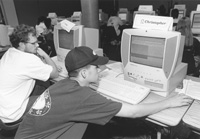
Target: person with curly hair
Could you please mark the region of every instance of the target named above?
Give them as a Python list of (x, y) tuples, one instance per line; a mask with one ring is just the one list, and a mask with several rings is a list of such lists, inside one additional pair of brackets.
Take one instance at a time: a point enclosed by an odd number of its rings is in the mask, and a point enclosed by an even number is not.
[(9, 37), (10, 37), (10, 41), (12, 45), (4, 54), (0, 61), (0, 102), (0, 117), (3, 122), (7, 124), (10, 124), (21, 121), (22, 118), (26, 110), (31, 106), (31, 102), (35, 100), (36, 96), (33, 95), (39, 95), (42, 91), (40, 87), (36, 85), (36, 80), (41, 81), (46, 81), (50, 78), (54, 78), (58, 77), (58, 70), (55, 64), (51, 59), (42, 49), (38, 47), (38, 42), (36, 34), (36, 30), (32, 27), (27, 25), (22, 24), (15, 27), (12, 33)]

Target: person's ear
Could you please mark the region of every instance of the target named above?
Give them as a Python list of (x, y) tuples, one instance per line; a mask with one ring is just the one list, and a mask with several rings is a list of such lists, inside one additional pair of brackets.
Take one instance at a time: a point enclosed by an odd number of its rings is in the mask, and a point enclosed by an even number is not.
[(84, 80), (87, 76), (86, 71), (87, 73), (86, 69), (82, 69), (80, 75), (81, 73), (81, 75)]
[(24, 42), (20, 42), (19, 45), (18, 49), (24, 51), (26, 46)]

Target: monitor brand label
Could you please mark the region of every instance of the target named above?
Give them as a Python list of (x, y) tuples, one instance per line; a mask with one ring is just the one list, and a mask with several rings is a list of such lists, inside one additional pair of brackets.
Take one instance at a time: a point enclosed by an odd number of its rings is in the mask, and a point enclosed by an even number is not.
[(171, 31), (172, 29), (173, 22), (173, 18), (171, 17), (158, 16), (148, 15), (144, 15), (136, 14), (133, 24), (133, 28), (149, 29), (154, 29), (158, 30)]

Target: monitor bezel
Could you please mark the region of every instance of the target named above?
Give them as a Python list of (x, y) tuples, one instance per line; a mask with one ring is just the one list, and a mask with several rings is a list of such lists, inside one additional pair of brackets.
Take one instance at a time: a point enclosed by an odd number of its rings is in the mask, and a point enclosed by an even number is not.
[(191, 28), (200, 29), (200, 27), (198, 28), (199, 27), (194, 27), (193, 25), (194, 21), (194, 17), (197, 13), (198, 14), (200, 15), (200, 11), (192, 11), (190, 16), (191, 22)]
[[(57, 56), (60, 55), (58, 56), (62, 55), (66, 55), (70, 50), (71, 49), (65, 49), (60, 47), (59, 44), (59, 30), (65, 30), (60, 26), (62, 25), (58, 24), (54, 26), (54, 44)], [(70, 31), (74, 31), (73, 35), (74, 41), (73, 39), (74, 47), (82, 46), (83, 44), (83, 25), (76, 25), (78, 26), (74, 26)], [(75, 34), (76, 36), (78, 31), (78, 38), (75, 37)]]
[[(118, 17), (123, 21), (127, 21), (128, 19), (128, 11), (121, 11), (119, 12), (118, 13)], [(120, 14), (125, 14), (126, 15), (126, 19), (122, 19), (120, 16)]]

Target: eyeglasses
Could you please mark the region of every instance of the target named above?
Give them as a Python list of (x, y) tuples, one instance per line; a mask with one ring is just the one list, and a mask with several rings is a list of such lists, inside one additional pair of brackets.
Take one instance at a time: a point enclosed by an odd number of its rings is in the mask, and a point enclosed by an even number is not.
[(35, 45), (41, 43), (40, 41), (37, 41), (33, 42), (26, 42), (24, 43), (29, 43), (33, 45)]

